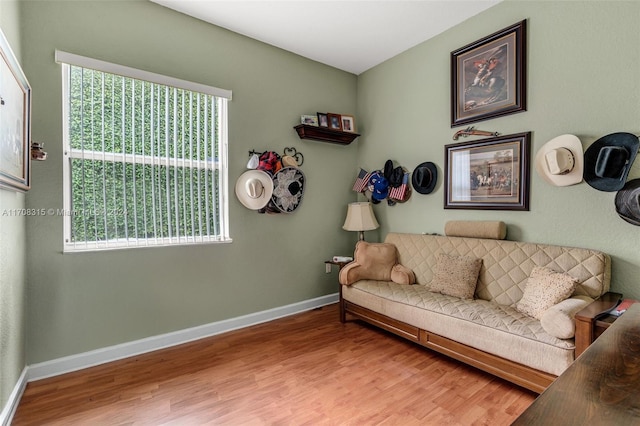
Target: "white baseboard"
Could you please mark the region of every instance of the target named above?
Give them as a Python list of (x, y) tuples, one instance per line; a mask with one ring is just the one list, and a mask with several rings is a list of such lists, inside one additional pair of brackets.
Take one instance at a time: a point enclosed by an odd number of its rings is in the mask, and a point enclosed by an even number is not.
[(20, 376), (3, 409), (0, 413), (0, 426), (9, 426), (17, 409), (19, 403), (27, 384), (27, 375), (28, 367), (25, 366)]
[(177, 345), (269, 321), (320, 307), (337, 302), (339, 298), (338, 293), (324, 296), (284, 306), (204, 325), (112, 346), (48, 361), (28, 366), (27, 381), (29, 382), (70, 372), (141, 354)]

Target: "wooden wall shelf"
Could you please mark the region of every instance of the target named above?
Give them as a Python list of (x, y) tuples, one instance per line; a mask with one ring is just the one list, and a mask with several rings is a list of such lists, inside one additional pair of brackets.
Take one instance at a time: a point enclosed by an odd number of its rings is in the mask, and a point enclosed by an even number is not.
[(308, 139), (344, 145), (348, 145), (361, 135), (356, 133), (333, 130), (325, 127), (313, 126), (302, 124), (300, 124), (294, 127), (301, 139)]

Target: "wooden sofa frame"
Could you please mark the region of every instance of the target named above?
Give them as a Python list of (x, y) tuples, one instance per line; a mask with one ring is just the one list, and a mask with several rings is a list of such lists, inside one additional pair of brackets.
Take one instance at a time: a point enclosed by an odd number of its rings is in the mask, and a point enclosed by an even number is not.
[[(366, 322), (414, 342), (501, 378), (537, 393), (541, 393), (555, 380), (557, 376), (526, 366), (454, 341), (431, 332), (405, 323), (345, 300), (342, 296), (342, 286), (340, 286), (340, 321), (345, 324), (348, 315)], [(590, 345), (597, 336), (594, 335), (594, 325), (599, 316), (616, 306), (619, 300), (619, 294), (613, 293), (607, 293), (598, 300), (585, 308), (576, 315), (576, 357)]]

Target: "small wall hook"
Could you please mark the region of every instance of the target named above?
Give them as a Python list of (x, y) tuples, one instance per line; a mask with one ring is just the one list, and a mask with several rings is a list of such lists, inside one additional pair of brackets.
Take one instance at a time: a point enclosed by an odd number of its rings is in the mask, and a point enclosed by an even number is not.
[(37, 161), (45, 161), (47, 158), (47, 152), (43, 151), (43, 149), (44, 143), (32, 142), (31, 147), (31, 159)]

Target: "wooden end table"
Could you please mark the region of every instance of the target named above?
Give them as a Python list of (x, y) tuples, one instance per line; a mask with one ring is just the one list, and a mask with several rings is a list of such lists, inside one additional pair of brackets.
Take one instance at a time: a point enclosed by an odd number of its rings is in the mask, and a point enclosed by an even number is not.
[(576, 325), (575, 336), (576, 347), (575, 350), (575, 359), (588, 348), (618, 317), (608, 314), (608, 312), (616, 306), (622, 299), (622, 293), (607, 292), (601, 298), (592, 303), (580, 311), (575, 316)]
[(640, 303), (636, 303), (607, 327), (600, 337), (563, 373), (520, 415), (512, 425), (540, 426), (555, 425), (640, 425), (640, 391), (640, 307)]
[[(342, 305), (344, 302), (342, 298), (342, 286), (343, 285), (339, 284), (339, 301), (340, 305), (339, 314), (340, 320), (343, 324), (344, 323), (346, 319), (346, 314), (345, 314), (343, 305)], [(338, 266), (339, 270), (339, 271), (350, 262), (336, 262), (332, 260), (325, 261), (326, 266), (327, 265), (334, 265)]]

